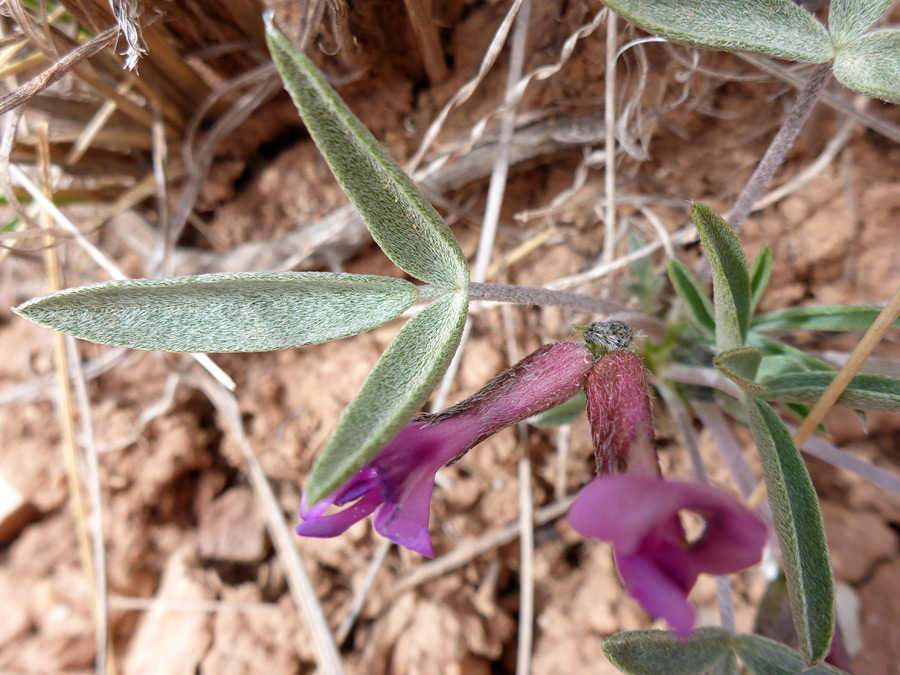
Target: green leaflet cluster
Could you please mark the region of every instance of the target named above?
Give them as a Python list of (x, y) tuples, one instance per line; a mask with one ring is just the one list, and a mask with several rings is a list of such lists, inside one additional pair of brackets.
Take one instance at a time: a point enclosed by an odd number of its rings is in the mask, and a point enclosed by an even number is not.
[(668, 631), (648, 630), (619, 633), (605, 640), (603, 646), (604, 652), (613, 664), (628, 675), (657, 675), (664, 672), (670, 675), (700, 675), (707, 672), (716, 675), (728, 675), (739, 673), (734, 656), (738, 656), (752, 675), (846, 675), (844, 671), (824, 663), (807, 670), (801, 653), (775, 641), (758, 635), (748, 634), (735, 635), (721, 628), (707, 627), (696, 630), (688, 640), (680, 641)]
[(269, 23), (267, 37), (272, 57), (311, 134), (345, 192), (360, 213), (376, 242), (399, 268), (431, 286), (419, 287), (401, 279), (363, 275), (301, 272), (275, 273), (214, 274), (169, 279), (116, 281), (58, 292), (26, 302), (16, 310), (19, 314), (45, 326), (99, 343), (173, 352), (254, 352), (316, 344), (357, 334), (397, 317), (419, 299), (435, 301), (407, 323), (378, 361), (340, 419), (334, 433), (314, 465), (306, 490), (313, 502), (334, 490), (387, 444), (409, 418), (422, 406), (456, 350), (468, 309), (468, 265), (455, 237), (434, 208), (332, 89), (316, 66)]
[(790, 0), (742, 0), (738, 4), (732, 0), (607, 0), (607, 4), (623, 17), (647, 31), (665, 36), (672, 40), (703, 48), (757, 53), (781, 59), (811, 63), (832, 62), (836, 79), (852, 90), (887, 101), (900, 102), (900, 30), (883, 30), (865, 33), (891, 5), (890, 0), (831, 0), (827, 28), (813, 15)]

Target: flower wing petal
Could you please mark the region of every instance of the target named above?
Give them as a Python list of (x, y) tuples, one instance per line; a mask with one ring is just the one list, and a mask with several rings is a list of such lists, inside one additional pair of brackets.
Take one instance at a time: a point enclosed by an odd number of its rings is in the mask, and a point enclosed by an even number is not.
[(434, 481), (433, 477), (417, 486), (403, 502), (393, 504), (387, 503), (379, 510), (374, 519), (375, 529), (383, 536), (409, 549), (428, 557), (435, 556), (428, 529), (430, 517), (430, 504)]

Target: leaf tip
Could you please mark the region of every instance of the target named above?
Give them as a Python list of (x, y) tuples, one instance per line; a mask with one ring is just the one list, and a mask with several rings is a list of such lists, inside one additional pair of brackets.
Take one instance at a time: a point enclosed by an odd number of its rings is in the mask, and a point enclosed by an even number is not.
[(267, 9), (262, 12), (262, 17), (264, 25), (266, 32), (271, 32), (274, 28), (274, 9)]

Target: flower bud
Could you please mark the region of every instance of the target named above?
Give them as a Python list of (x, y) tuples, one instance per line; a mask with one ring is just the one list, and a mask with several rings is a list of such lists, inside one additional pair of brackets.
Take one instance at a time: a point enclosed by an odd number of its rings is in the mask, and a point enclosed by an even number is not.
[(594, 366), (587, 377), (585, 389), (587, 402), (587, 411), (595, 452), (598, 476), (625, 472), (656, 476), (660, 474), (656, 455), (649, 394), (643, 364), (637, 354), (627, 350), (616, 350), (605, 354)]

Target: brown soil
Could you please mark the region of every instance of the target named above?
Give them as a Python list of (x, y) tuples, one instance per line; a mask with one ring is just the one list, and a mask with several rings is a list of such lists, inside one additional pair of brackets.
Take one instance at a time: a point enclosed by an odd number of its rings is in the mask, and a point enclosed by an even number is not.
[[(242, 452), (212, 403), (182, 378), (168, 399), (175, 376), (198, 368), (186, 357), (127, 351), (119, 363), (88, 382), (100, 460), (113, 647), (124, 673), (312, 673), (315, 654), (250, 491)], [(0, 671), (22, 673), (91, 672), (94, 659), (90, 586), (79, 562), (53, 386), (52, 334), (3, 310), (0, 323), (0, 392), (8, 394), (0, 411), (4, 440), (0, 473), (36, 509), (29, 523), (0, 547)], [(693, 73), (688, 48), (647, 45), (648, 82), (625, 133), (634, 151), (619, 164), (619, 193), (654, 197), (650, 205), (671, 233), (683, 227), (690, 200), (727, 210), (780, 122), (795, 91), (772, 78), (729, 79), (726, 74), (759, 75), (753, 67), (733, 56), (703, 52)], [(776, 264), (762, 309), (819, 303), (884, 303), (900, 282), (900, 146), (859, 125), (845, 147), (817, 179), (749, 218), (740, 235), (750, 257), (770, 244)], [(501, 673), (514, 672), (520, 592), (520, 550), (515, 538), (398, 595), (393, 586), (424, 562), (419, 556), (392, 549), (342, 650), (349, 673)], [(401, 324), (394, 322), (360, 336), (322, 346), (264, 354), (214, 356), (214, 361), (233, 377), (246, 431), (289, 521), (296, 517), (303, 480), (344, 407)], [(395, 157), (409, 158), (442, 105), (473, 75), (509, 3), (463, 2), (440, 33), (451, 71), (446, 81), (429, 85), (402, 2), (391, 0), (377, 10), (352, 8), (345, 27), (354, 38), (333, 58), (313, 49), (329, 74), (348, 82), (339, 92)], [(347, 203), (283, 94), (266, 104), (222, 149), (201, 192), (200, 209), (212, 235), (188, 227), (182, 246), (222, 254), (244, 243), (275, 241)], [(602, 654), (601, 641), (613, 632), (659, 626), (622, 592), (607, 545), (584, 541), (560, 518), (535, 530), (535, 611), (533, 667), (534, 673), (616, 673)], [(889, 675), (900, 658), (895, 626), (900, 612), (900, 497), (812, 459), (809, 467), (820, 492), (837, 579), (859, 603), (857, 631), (850, 629), (855, 673)], [(493, 279), (538, 286), (591, 267), (601, 253), (604, 227), (594, 210), (603, 196), (603, 168), (589, 170), (586, 183), (553, 215), (522, 221), (515, 214), (545, 206), (571, 185), (583, 152), (572, 141), (511, 168), (494, 260), (553, 225), (555, 232), (537, 249), (503, 267)], [(512, 429), (491, 438), (446, 472), (447, 488), (434, 492), (431, 529), (438, 557), (518, 519), (518, 459), (530, 454), (535, 508), (552, 503), (557, 479), (559, 432), (531, 429), (524, 444)], [(519, 108), (568, 133), (598, 130), (603, 104), (605, 29), (602, 23), (555, 76), (532, 83)], [(337, 539), (296, 541), (332, 629), (345, 618), (380, 542), (367, 521)], [(449, 400), (472, 393), (511, 362), (502, 314), (496, 308), (474, 314), (473, 332)], [(534, 4), (525, 71), (557, 61), (564, 41), (601, 8), (593, 1)], [(900, 426), (892, 416), (870, 413), (868, 436), (853, 414), (834, 413), (828, 427), (835, 441), (859, 456), (898, 473)], [(436, 149), (464, 144), (474, 123), (501, 104), (509, 56), (506, 49), (470, 101), (450, 114)], [(570, 339), (590, 317), (561, 310), (513, 309), (514, 338), (522, 355), (549, 339)], [(437, 197), (470, 259), (474, 256), (487, 187), (483, 174)], [(113, 219), (92, 239), (130, 274), (141, 276), (146, 253), (134, 237), (154, 211), (149, 208)], [(780, 185), (805, 169), (844, 123), (839, 114), (820, 104), (776, 180)], [(375, 245), (344, 243), (337, 250), (319, 250), (314, 265), (360, 273), (400, 275)], [(10, 257), (0, 268), (3, 308), (44, 292), (41, 264)], [(572, 425), (566, 492), (572, 494), (590, 478), (593, 463), (586, 421)], [(690, 476), (689, 459), (675, 441), (674, 426), (660, 401), (655, 408), (662, 459), (669, 474)], [(749, 632), (765, 582), (759, 570), (734, 578), (738, 629)], [(72, 245), (65, 264), (68, 286), (102, 279), (91, 261)], [(692, 596), (703, 624), (718, 622), (714, 579), (702, 578)], [(804, 334), (796, 339), (803, 347), (849, 351), (859, 337)], [(626, 269), (579, 290), (628, 300)], [(708, 434), (700, 435), (712, 481), (734, 490)], [(657, 237), (637, 209), (624, 204), (619, 217), (646, 243)], [(640, 65), (631, 51), (620, 70), (624, 104), (636, 89)], [(900, 108), (868, 102), (867, 111), (900, 125)], [(135, 608), (128, 598), (164, 598), (154, 609)], [(87, 361), (108, 353), (108, 349), (81, 343)], [(690, 265), (700, 260), (697, 244), (678, 251)], [(752, 462), (750, 434), (737, 430)], [(898, 356), (895, 335), (881, 355)], [(664, 258), (656, 254), (653, 270), (664, 275)], [(78, 223), (80, 206), (66, 211)]]

